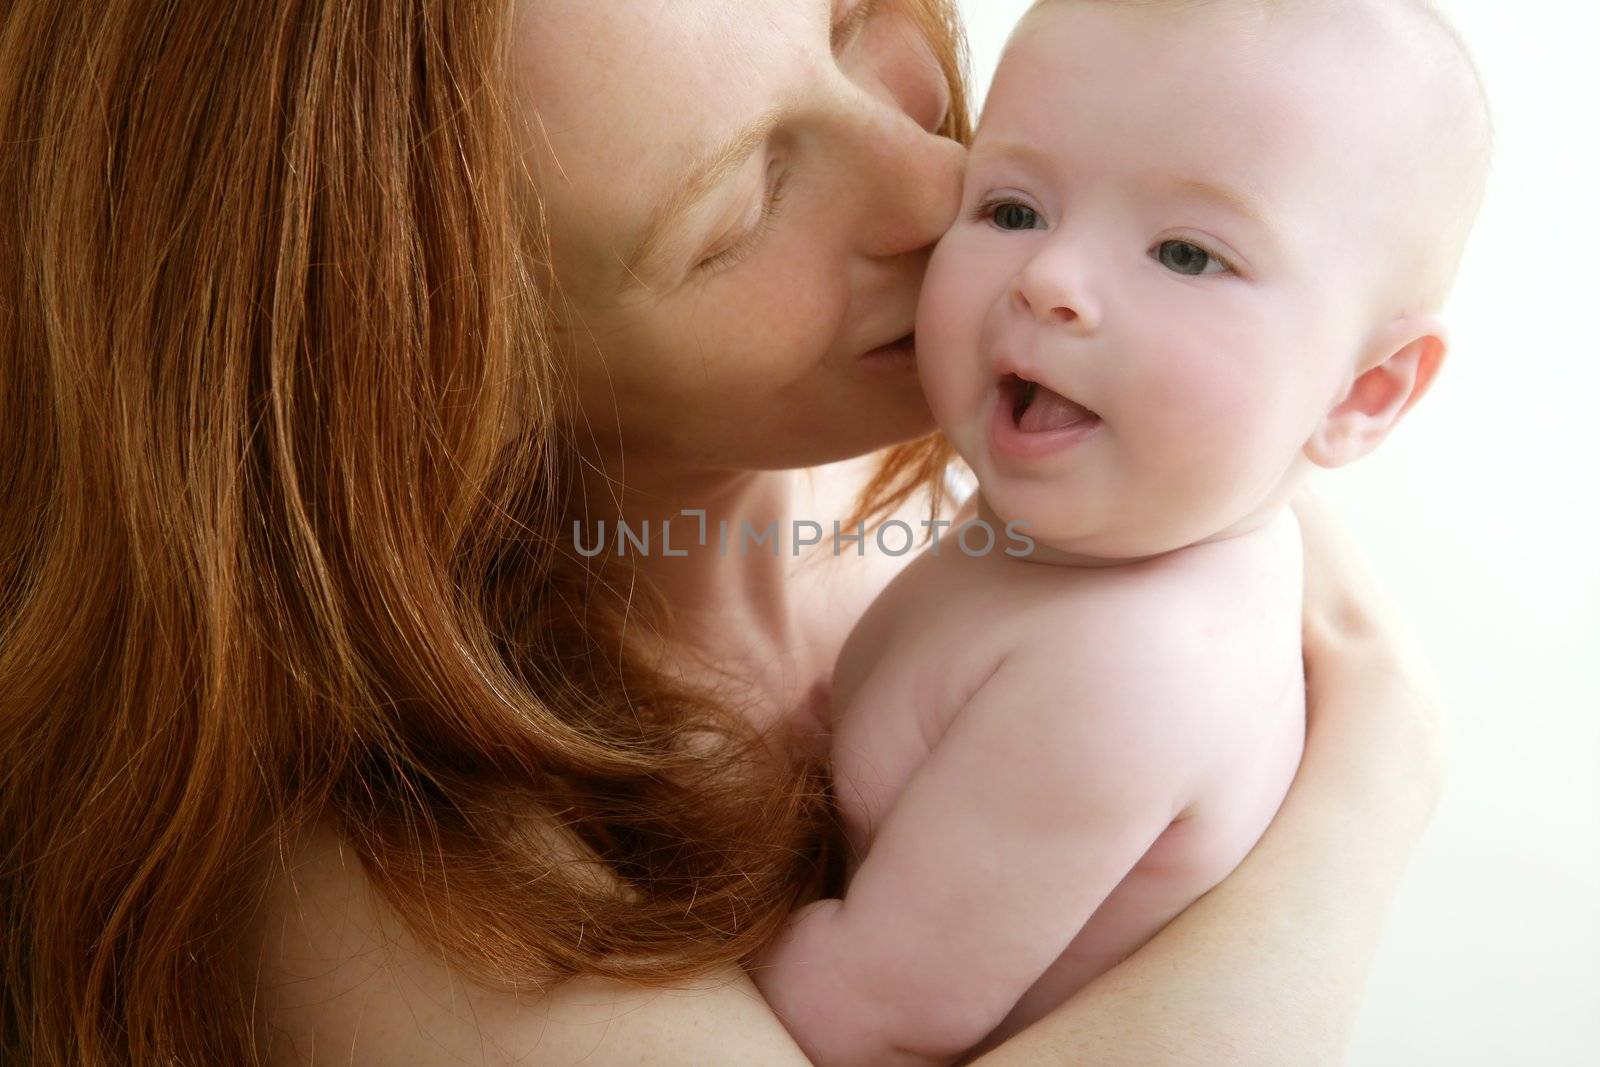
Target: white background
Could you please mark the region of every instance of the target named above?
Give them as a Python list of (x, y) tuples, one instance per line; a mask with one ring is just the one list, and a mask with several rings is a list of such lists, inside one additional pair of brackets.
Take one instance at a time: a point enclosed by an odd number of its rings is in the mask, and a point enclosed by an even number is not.
[[(1600, 342), (1600, 228), (1597, 224), (1600, 6), (1588, 0), (1442, 0), (1473, 48), (1495, 104), (1499, 149), (1488, 201), (1450, 310), (1455, 350), (1434, 390), (1376, 455), (1348, 470), (1322, 476), (1319, 485), (1341, 508), (1428, 643), (1452, 703), (1451, 779), (1446, 798), (1392, 914), (1350, 1060), (1355, 1067), (1591, 1067), (1600, 1063), (1600, 716), (1600, 430)], [(961, 0), (972, 39), (974, 84), (986, 88), (1006, 35), (1030, 0)]]

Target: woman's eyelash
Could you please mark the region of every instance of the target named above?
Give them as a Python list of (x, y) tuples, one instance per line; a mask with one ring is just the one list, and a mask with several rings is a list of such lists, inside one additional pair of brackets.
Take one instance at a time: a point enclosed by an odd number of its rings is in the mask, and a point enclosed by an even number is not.
[[(697, 264), (694, 269), (696, 273), (713, 274), (738, 262), (750, 254), (767, 233), (783, 201), (789, 174), (784, 170), (771, 184), (761, 217), (751, 230), (728, 249), (711, 255)], [(881, 0), (859, 0), (844, 17), (833, 24), (830, 31), (832, 46), (836, 52), (845, 48), (857, 37), (879, 8)]]
[(701, 261), (694, 270), (700, 273), (713, 273), (732, 265), (749, 255), (766, 235), (783, 202), (790, 173), (785, 169), (771, 182), (761, 216), (751, 229), (732, 246)]
[(831, 47), (836, 52), (849, 45), (869, 21), (879, 4), (880, 0), (861, 0), (842, 19), (834, 23), (831, 29)]

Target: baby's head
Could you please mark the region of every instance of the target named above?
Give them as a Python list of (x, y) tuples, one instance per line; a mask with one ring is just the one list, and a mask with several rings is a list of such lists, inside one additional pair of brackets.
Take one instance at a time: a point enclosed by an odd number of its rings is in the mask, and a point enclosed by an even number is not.
[(986, 502), (1001, 521), (1024, 520), (1034, 538), (1068, 555), (1114, 560), (1147, 556), (1250, 529), (1282, 506), (1309, 465), (1340, 466), (1372, 451), (1428, 388), (1446, 352), (1438, 315), (1483, 191), (1490, 141), (1488, 112), (1476, 74), (1456, 36), (1421, 0), (1043, 0), (1020, 25), (996, 76), (972, 155), (960, 217), (933, 257), (918, 322), (922, 384), (940, 424), (978, 475)]

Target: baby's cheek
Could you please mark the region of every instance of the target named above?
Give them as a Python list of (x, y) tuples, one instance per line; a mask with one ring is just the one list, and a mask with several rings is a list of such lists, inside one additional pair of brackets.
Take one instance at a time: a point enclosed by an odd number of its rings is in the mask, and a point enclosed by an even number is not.
[(917, 331), (918, 375), (931, 411), (941, 427), (948, 432), (962, 414), (962, 370), (959, 360), (961, 347), (943, 324), (935, 319), (918, 319)]
[(1167, 357), (1143, 365), (1130, 394), (1136, 405), (1137, 432), (1143, 443), (1139, 450), (1148, 474), (1155, 480), (1190, 491), (1202, 491), (1202, 487), (1251, 477), (1251, 471), (1264, 459), (1264, 429), (1275, 400), (1271, 385), (1244, 354), (1228, 347), (1227, 338), (1192, 349), (1168, 352)]
[(916, 325), (919, 376), (933, 414), (947, 433), (973, 418), (980, 401), (979, 390), (986, 356), (981, 347), (982, 309), (973, 305), (972, 284), (962, 284), (956, 267), (936, 256), (924, 287)]
[(1169, 358), (1152, 361), (1143, 367), (1131, 391), (1136, 403), (1160, 433), (1183, 438), (1205, 431), (1207, 436), (1223, 431), (1248, 409), (1254, 398), (1254, 389), (1248, 375), (1241, 373), (1224, 358), (1218, 358), (1208, 351), (1173, 355)]

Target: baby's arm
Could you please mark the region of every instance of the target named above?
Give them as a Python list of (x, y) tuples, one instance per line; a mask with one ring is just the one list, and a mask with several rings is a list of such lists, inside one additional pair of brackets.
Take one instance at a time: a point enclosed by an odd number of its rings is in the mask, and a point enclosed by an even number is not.
[(1199, 735), (1187, 662), (1150, 669), (1168, 650), (1185, 662), (1192, 651), (1182, 635), (1152, 642), (1148, 620), (1136, 640), (1111, 641), (1114, 626), (1092, 636), (1053, 632), (1049, 647), (1015, 652), (969, 701), (893, 805), (843, 900), (822, 900), (797, 912), (787, 932), (751, 970), (759, 987), (812, 1059), (822, 1066), (950, 1063), (999, 1023), (1188, 802)]
[(1436, 676), (1415, 636), (1328, 505), (1308, 493), (1295, 501), (1306, 544), (1305, 646), (1308, 719), (1305, 759), (1280, 813), (1241, 867), (1172, 922), (1153, 940), (1046, 1017), (977, 1062), (985, 1067), (1036, 1067), (1041, 1064), (1093, 1064), (1097, 1067), (1182, 1067), (1223, 1062), (1233, 1067), (1330, 1067), (1344, 1063), (1384, 925), (1410, 856), (1438, 805), (1443, 776), (1445, 710)]

